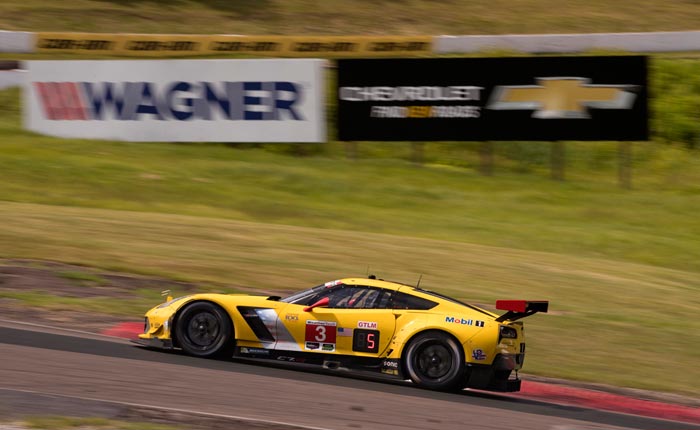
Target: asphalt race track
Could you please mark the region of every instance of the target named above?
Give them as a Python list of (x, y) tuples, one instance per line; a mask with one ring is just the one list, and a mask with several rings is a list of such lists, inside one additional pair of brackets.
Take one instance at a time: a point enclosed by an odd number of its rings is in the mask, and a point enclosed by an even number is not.
[(571, 430), (621, 428), (665, 430), (700, 429), (696, 425), (504, 397), (496, 394), (467, 391), (458, 394), (442, 393), (418, 389), (407, 383), (393, 383), (375, 379), (338, 376), (334, 374), (236, 361), (215, 361), (144, 349), (120, 339), (60, 330), (28, 329), (18, 326), (0, 326), (0, 420), (26, 414), (76, 415), (71, 411), (81, 411), (81, 415), (108, 415), (124, 408), (155, 407), (172, 415), (186, 416), (201, 412), (200, 419), (228, 420), (230, 429), (244, 428), (387, 429), (538, 429)]

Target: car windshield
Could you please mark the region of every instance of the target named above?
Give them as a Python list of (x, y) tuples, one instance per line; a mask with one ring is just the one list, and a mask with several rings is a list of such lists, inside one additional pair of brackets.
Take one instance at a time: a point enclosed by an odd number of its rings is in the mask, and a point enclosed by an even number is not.
[(291, 303), (295, 303), (304, 299), (314, 296), (324, 289), (327, 288), (326, 284), (322, 284), (312, 288), (295, 293), (287, 297), (281, 299), (280, 302)]

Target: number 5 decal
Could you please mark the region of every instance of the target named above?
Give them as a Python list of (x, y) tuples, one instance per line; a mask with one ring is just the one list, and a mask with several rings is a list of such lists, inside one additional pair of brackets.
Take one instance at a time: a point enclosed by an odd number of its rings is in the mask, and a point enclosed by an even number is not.
[(380, 334), (379, 330), (355, 329), (353, 331), (353, 351), (360, 352), (375, 353), (379, 353), (379, 344)]
[(367, 346), (368, 350), (374, 350), (375, 348), (375, 334), (373, 333), (369, 333), (367, 336)]

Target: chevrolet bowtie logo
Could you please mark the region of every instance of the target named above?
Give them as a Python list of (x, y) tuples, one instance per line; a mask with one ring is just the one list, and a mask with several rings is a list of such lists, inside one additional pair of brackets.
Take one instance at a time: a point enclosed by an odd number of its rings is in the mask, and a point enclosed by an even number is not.
[(499, 110), (534, 110), (532, 117), (547, 119), (585, 119), (590, 118), (587, 108), (606, 109), (631, 109), (636, 97), (634, 90), (638, 87), (634, 85), (590, 85), (590, 79), (579, 77), (548, 77), (546, 78), (537, 78), (538, 85), (510, 86), (497, 86), (494, 90), (486, 109)]

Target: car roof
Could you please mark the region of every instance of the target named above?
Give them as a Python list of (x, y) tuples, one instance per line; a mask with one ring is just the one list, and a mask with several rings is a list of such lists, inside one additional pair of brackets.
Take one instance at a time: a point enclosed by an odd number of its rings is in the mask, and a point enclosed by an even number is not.
[(450, 297), (427, 290), (423, 290), (416, 286), (393, 281), (389, 281), (381, 279), (365, 278), (345, 278), (334, 282), (352, 285), (359, 285), (383, 288), (390, 290), (402, 290), (402, 292), (414, 295), (422, 296), (426, 298), (430, 296), (430, 300), (437, 301), (443, 303), (447, 302), (460, 303), (459, 301)]
[(397, 290), (402, 287), (406, 287), (415, 288), (415, 287), (410, 285), (397, 282), (382, 280), (384, 279), (362, 278), (345, 278), (337, 281), (336, 282), (353, 285), (361, 285), (370, 286), (389, 289), (392, 290)]
[(474, 305), (466, 303), (442, 294), (428, 290), (424, 290), (415, 286), (398, 282), (369, 278), (355, 277), (353, 278), (345, 278), (330, 282), (327, 284), (340, 283), (351, 285), (360, 285), (396, 290), (402, 289), (403, 292), (436, 301), (444, 305), (455, 306), (464, 306), (494, 317), (498, 316), (491, 312)]

